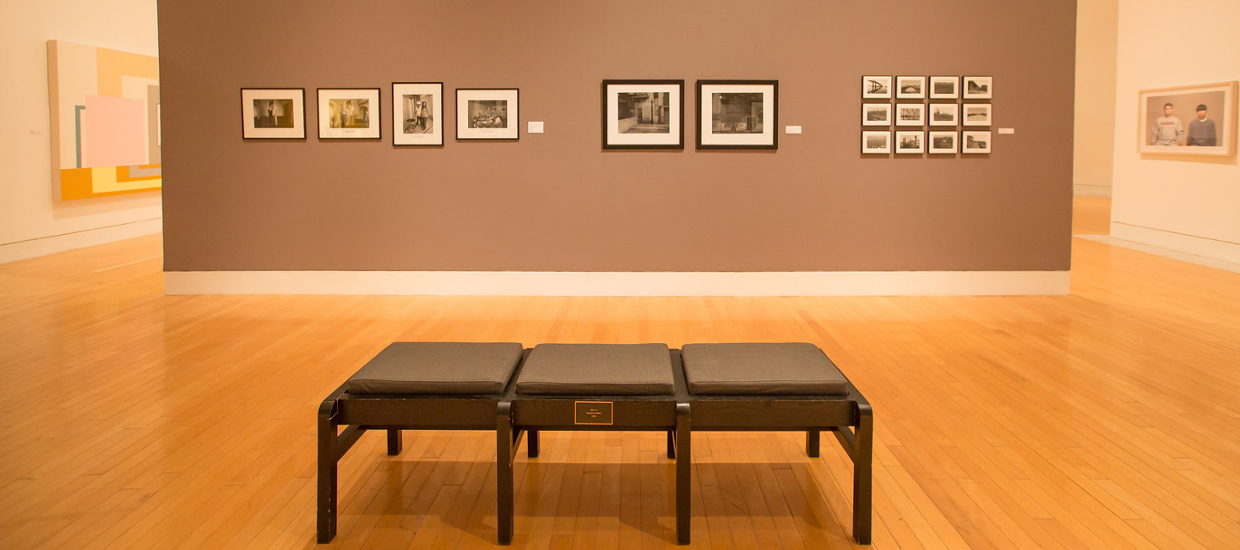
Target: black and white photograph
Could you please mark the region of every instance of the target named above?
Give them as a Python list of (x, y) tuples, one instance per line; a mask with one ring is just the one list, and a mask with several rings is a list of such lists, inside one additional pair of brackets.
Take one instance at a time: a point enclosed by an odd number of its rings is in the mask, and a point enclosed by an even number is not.
[(457, 128), (456, 140), (514, 140), (519, 138), (518, 89), (473, 89), (459, 88), (456, 90)]
[(991, 104), (966, 104), (962, 105), (961, 124), (964, 126), (991, 126)]
[(889, 131), (862, 131), (862, 154), (887, 154), (891, 152), (891, 137), (892, 133)]
[(957, 152), (958, 134), (954, 131), (930, 131), (928, 139), (928, 152), (932, 154), (954, 154)]
[(926, 96), (925, 84), (926, 86), (926, 76), (896, 76), (896, 98), (901, 99), (924, 99)]
[(933, 103), (929, 105), (928, 124), (931, 126), (957, 126), (958, 120), (957, 116), (959, 106), (954, 103), (945, 103), (937, 104)]
[(319, 88), (318, 93), (319, 139), (377, 139), (381, 137), (380, 111), (379, 102), (380, 90), (376, 88), (339, 88), (329, 89)]
[(929, 99), (957, 99), (959, 96), (959, 87), (960, 78), (956, 76), (931, 76), (929, 79)]
[(893, 84), (893, 80), (892, 76), (862, 76), (862, 97), (865, 99), (891, 99), (893, 96), (892, 90)]
[(961, 138), (963, 142), (962, 153), (987, 154), (991, 152), (991, 132), (987, 131), (964, 131)]
[(1144, 90), (1139, 91), (1140, 112), (1138, 124), (1139, 152), (1145, 154), (1199, 155), (1210, 156), (1235, 156), (1236, 150), (1237, 81)]
[(925, 152), (925, 132), (919, 131), (897, 131), (895, 136), (896, 144), (895, 153), (900, 154), (920, 154)]
[(895, 120), (896, 126), (925, 126), (925, 109), (926, 105), (921, 103), (913, 104), (896, 104), (895, 111)]
[(443, 146), (442, 116), (443, 112), (443, 84), (436, 82), (428, 83), (392, 83), (393, 146)]
[(890, 126), (892, 123), (892, 105), (887, 103), (878, 104), (867, 103), (863, 105), (862, 126)]
[(683, 149), (683, 80), (604, 80), (602, 84), (603, 102), (603, 149)]
[(776, 149), (778, 132), (777, 103), (778, 81), (745, 81), (699, 80), (697, 84), (698, 122), (698, 136), (697, 147), (703, 149), (721, 148), (744, 149)]
[(304, 89), (248, 89), (241, 89), (243, 132), (243, 139), (305, 139), (304, 114)]
[(989, 76), (964, 76), (962, 85), (963, 99), (992, 99), (993, 78)]

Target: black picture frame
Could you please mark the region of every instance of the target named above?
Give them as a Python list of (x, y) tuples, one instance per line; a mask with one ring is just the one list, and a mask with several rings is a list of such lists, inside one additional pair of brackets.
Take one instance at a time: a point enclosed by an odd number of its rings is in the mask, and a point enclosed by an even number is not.
[[(330, 88), (316, 88), (316, 110), (318, 114), (318, 139), (323, 140), (382, 140), (382, 128), (385, 122), (383, 117), (381, 88), (359, 87), (334, 87)], [(373, 92), (375, 96), (375, 113), (367, 113), (370, 125), (366, 130), (374, 129), (374, 135), (354, 136), (344, 135), (340, 136), (324, 135), (325, 123), (323, 116), (324, 92), (350, 92), (359, 91)], [(326, 121), (328, 131), (335, 130), (347, 130), (346, 128), (334, 129), (330, 128), (330, 121)]]
[[(305, 129), (305, 88), (254, 88), (242, 87), (239, 92), (243, 110), (242, 123), (242, 140), (307, 140), (307, 135)], [(275, 132), (263, 132), (269, 128), (258, 128), (254, 125), (247, 124), (247, 120), (253, 118), (245, 113), (247, 92), (297, 92), (300, 96), (300, 119), (301, 123), (300, 135), (274, 136), (256, 135), (255, 130), (258, 130), (257, 134)], [(250, 97), (251, 101), (255, 99), (284, 99), (282, 98), (258, 98)], [(296, 123), (292, 130), (297, 130)], [(289, 97), (296, 102), (296, 98)], [(250, 108), (254, 108), (251, 103)]]
[[(455, 139), (459, 141), (518, 141), (520, 137), (520, 121), (519, 88), (455, 88), (455, 94), (456, 130)], [(516, 111), (515, 124), (505, 127), (511, 130), (513, 137), (464, 137), (461, 125), (461, 110), (467, 103), (461, 100), (461, 92), (514, 92), (515, 109), (509, 109)]]
[[(390, 100), (392, 105), (393, 129), (393, 147), (443, 147), (445, 142), (444, 131), (446, 127), (444, 119), (445, 105), (444, 82), (392, 82)], [(432, 107), (432, 114), (437, 109), (439, 116), (437, 121), (432, 117), (432, 124), (439, 124), (439, 142), (421, 143), (398, 143), (400, 134), (395, 126), (395, 122), (399, 107), (398, 102), (399, 96), (397, 92), (398, 86), (438, 86), (439, 105)]]
[[(696, 148), (706, 150), (778, 150), (779, 125), (778, 120), (779, 80), (711, 80), (701, 79), (696, 81), (696, 125)], [(712, 107), (712, 102), (703, 102), (702, 91), (703, 86), (771, 86), (771, 101), (774, 111), (771, 115), (771, 144), (725, 144), (711, 143), (703, 144), (702, 120), (704, 109)], [(764, 119), (763, 124), (765, 130), (766, 123)]]
[[(604, 79), (601, 84), (601, 123), (602, 149), (607, 150), (684, 150), (684, 110), (685, 104), (684, 89), (685, 81), (681, 79)], [(610, 97), (609, 86), (624, 86), (626, 85), (641, 86), (646, 85), (677, 86), (678, 92), (678, 114), (676, 118), (678, 126), (678, 144), (625, 144), (611, 143), (608, 122), (609, 103)]]

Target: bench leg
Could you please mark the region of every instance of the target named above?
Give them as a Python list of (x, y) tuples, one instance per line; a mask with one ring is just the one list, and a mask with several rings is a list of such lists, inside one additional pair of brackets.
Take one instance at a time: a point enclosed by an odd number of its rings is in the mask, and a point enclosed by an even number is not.
[(815, 458), (820, 456), (820, 430), (808, 430), (806, 433), (806, 452), (808, 457)]
[(387, 432), (387, 454), (390, 456), (394, 456), (399, 455), (402, 449), (402, 431), (398, 429), (389, 429)]
[(510, 402), (501, 402), (498, 407), (496, 420), (497, 434), (496, 444), (497, 448), (497, 506), (498, 544), (507, 545), (511, 543), (514, 531), (514, 501), (513, 456), (514, 452), (510, 411)]
[(690, 406), (686, 403), (678, 403), (676, 409), (676, 438), (676, 520), (677, 544), (686, 545), (690, 543), (691, 493), (692, 460), (691, 447), (691, 429)]
[(537, 458), (539, 455), (539, 432), (536, 430), (526, 430), (527, 450), (527, 454), (528, 458)]
[(868, 404), (858, 404), (859, 422), (855, 432), (853, 524), (854, 537), (858, 544), (869, 545), (871, 541), (872, 503), (872, 453), (873, 423), (872, 410)]
[(669, 459), (676, 459), (676, 454), (675, 433), (672, 429), (667, 432), (667, 455)]
[(335, 446), (338, 434), (336, 424), (331, 420), (330, 409), (326, 415), (321, 409), (318, 420), (317, 529), (317, 543), (324, 544), (331, 542), (336, 534), (337, 508), (337, 455)]

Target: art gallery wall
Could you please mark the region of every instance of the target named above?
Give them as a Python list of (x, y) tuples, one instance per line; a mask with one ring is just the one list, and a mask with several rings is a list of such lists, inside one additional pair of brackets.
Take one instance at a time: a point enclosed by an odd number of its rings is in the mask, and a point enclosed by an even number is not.
[[(365, 4), (373, 15), (344, 25), (336, 2), (283, 0), (257, 3), (230, 0), (215, 2), (160, 2), (161, 90), (164, 109), (165, 243), (167, 273), (538, 272), (801, 272), (1057, 274), (1065, 293), (1070, 254), (1075, 2), (999, 3), (982, 0), (917, 3), (889, 0), (859, 3), (695, 1), (580, 2), (572, 0), (500, 3), (478, 0), (430, 3), (383, 0)], [(991, 156), (872, 157), (860, 155), (861, 75), (992, 75), (995, 83), (994, 126), (1015, 128), (1015, 134), (994, 136)], [(445, 119), (454, 120), (456, 87), (520, 87), (521, 136), (518, 142), (459, 142), (449, 126), (443, 148), (394, 148), (386, 125), (380, 141), (317, 140), (315, 87), (379, 87), (383, 120), (388, 118), (392, 81), (444, 81)], [(694, 151), (695, 79), (780, 80), (779, 124), (803, 126), (802, 135), (779, 135), (779, 151)], [(603, 152), (600, 141), (600, 82), (620, 78), (685, 78), (686, 149), (682, 152)], [(242, 141), (239, 89), (243, 87), (306, 87), (308, 139), (301, 141)], [(545, 121), (546, 134), (526, 134), (527, 121)]]
[(1152, 0), (1124, 1), (1119, 12), (1114, 181), (1111, 234), (1115, 237), (1232, 261), (1240, 261), (1240, 166), (1235, 158), (1220, 159), (1139, 155), (1138, 150), (1138, 92), (1145, 89), (1240, 80), (1240, 43), (1234, 37), (1240, 17), (1240, 3), (1230, 0), (1191, 0), (1168, 12), (1165, 3)]
[(1111, 196), (1115, 125), (1116, 55), (1119, 0), (1077, 0), (1077, 32), (1074, 143), (1074, 188), (1077, 195), (1107, 197)]
[(0, 262), (12, 261), (161, 231), (161, 197), (159, 192), (62, 202), (55, 202), (50, 170), (51, 154), (47, 66), (47, 40), (57, 39), (149, 55), (158, 55), (155, 0), (49, 0), (36, 2), (0, 2), (0, 70), (4, 84), (0, 88), (0, 105), (4, 105), (0, 136), (0, 155), (4, 168), (0, 181)]

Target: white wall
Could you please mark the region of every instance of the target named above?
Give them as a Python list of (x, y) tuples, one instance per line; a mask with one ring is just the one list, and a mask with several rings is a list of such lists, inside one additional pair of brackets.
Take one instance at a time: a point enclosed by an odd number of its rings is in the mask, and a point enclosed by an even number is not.
[(1115, 122), (1117, 37), (1118, 9), (1119, 0), (1077, 0), (1076, 70), (1074, 124), (1074, 191), (1076, 195), (1097, 196), (1111, 196)]
[(51, 183), (48, 90), (46, 43), (50, 38), (155, 56), (158, 52), (155, 0), (43, 0), (28, 2), (4, 0), (0, 5), (0, 105), (5, 106), (0, 132), (0, 263), (157, 232), (161, 229), (162, 210), (160, 192), (61, 202), (54, 201)]
[(1119, 9), (1112, 236), (1231, 261), (1240, 261), (1240, 168), (1236, 158), (1174, 160), (1140, 156), (1137, 151), (1138, 90), (1163, 87), (1240, 80), (1240, 3), (1236, 0), (1194, 0), (1182, 2), (1169, 9), (1169, 4), (1160, 0), (1124, 0)]

